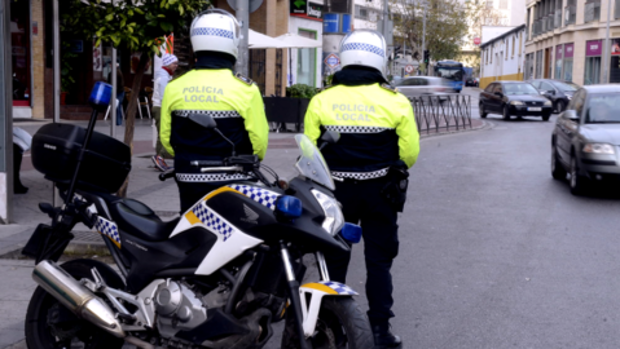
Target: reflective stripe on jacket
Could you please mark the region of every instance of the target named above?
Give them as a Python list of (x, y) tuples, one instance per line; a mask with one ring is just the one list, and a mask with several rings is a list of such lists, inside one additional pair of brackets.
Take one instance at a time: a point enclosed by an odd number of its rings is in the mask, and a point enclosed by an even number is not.
[(411, 104), (405, 96), (376, 84), (353, 86), (338, 85), (327, 89), (317, 95), (311, 100), (305, 118), (305, 133), (315, 144), (326, 130), (338, 131), (342, 136), (336, 144), (330, 144), (323, 148), (322, 153), (334, 176), (347, 178), (366, 179), (378, 178), (386, 175), (388, 167), (394, 165), (401, 159), (409, 168), (416, 162), (419, 152), (419, 136)]

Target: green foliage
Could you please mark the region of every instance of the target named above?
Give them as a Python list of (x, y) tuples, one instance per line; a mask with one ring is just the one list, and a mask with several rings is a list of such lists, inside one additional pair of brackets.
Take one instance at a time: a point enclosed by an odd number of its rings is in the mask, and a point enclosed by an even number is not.
[[(463, 39), (467, 35), (468, 31), (467, 9), (463, 6), (459, 0), (427, 0), (426, 21), (426, 47), (430, 52), (431, 61), (447, 59), (454, 59), (459, 55)], [(409, 48), (418, 53), (419, 60), (423, 60), (422, 44), (424, 8), (421, 2), (408, 2), (403, 6), (400, 1), (393, 0), (393, 5), (401, 8), (402, 14), (395, 17), (395, 40), (398, 44), (405, 39)]]
[(287, 88), (287, 95), (290, 95), (290, 97), (295, 98), (306, 98), (310, 99), (317, 93), (317, 89), (315, 87), (304, 84), (295, 84)]
[(140, 52), (160, 55), (159, 47), (164, 42), (164, 36), (176, 31), (186, 31), (195, 15), (199, 12), (206, 9), (209, 4), (209, 0), (116, 0), (116, 6), (99, 0), (90, 0), (88, 5), (79, 0), (70, 0), (62, 5), (69, 7), (64, 12), (62, 20), (64, 27), (87, 37), (95, 37), (97, 46), (102, 42), (111, 42), (116, 47), (123, 46), (134, 52)]
[(67, 41), (62, 41), (61, 57), (60, 61), (61, 65), (61, 91), (67, 92), (70, 88), (75, 82), (75, 81), (72, 75), (73, 68), (73, 64), (72, 59), (78, 57), (77, 54), (70, 51), (71, 46)]

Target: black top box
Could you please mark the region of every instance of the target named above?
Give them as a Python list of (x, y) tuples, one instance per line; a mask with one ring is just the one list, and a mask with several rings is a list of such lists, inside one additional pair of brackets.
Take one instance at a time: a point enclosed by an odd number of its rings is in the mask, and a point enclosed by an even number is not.
[[(54, 123), (43, 126), (33, 137), (31, 155), (33, 165), (35, 169), (44, 174), (47, 179), (62, 185), (68, 185), (73, 177), (78, 158), (87, 130), (81, 127), (69, 124)], [(76, 189), (91, 190), (108, 193), (113, 193), (120, 189), (131, 169), (131, 155), (130, 148), (125, 144), (111, 137), (94, 131), (79, 172)]]

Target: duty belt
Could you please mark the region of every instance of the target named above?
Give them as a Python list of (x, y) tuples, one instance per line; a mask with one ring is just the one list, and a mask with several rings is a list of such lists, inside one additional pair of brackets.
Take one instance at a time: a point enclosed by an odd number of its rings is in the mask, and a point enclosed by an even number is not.
[(389, 168), (390, 167), (378, 170), (369, 172), (348, 172), (332, 171), (331, 173), (333, 177), (344, 179), (367, 180), (374, 179), (386, 176), (388, 173)]
[(232, 174), (228, 173), (211, 173), (207, 174), (193, 173), (177, 173), (176, 178), (178, 182), (191, 183), (219, 182), (246, 180), (255, 178), (250, 176), (244, 174), (236, 173)]

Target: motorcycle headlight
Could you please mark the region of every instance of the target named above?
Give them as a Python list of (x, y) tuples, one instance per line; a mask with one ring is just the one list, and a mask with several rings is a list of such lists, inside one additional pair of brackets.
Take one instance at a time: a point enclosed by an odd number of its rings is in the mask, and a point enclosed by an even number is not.
[(544, 105), (547, 106), (552, 106), (552, 102), (548, 100), (544, 102)]
[(341, 210), (336, 199), (325, 194), (317, 190), (311, 190), (312, 193), (321, 206), (324, 212), (325, 218), (322, 224), (323, 229), (332, 236), (337, 234), (342, 228), (344, 224), (344, 218)]
[(510, 104), (512, 105), (516, 105), (514, 106), (519, 105), (523, 105), (524, 103), (520, 101), (511, 101)]
[(606, 154), (611, 155), (615, 154), (615, 150), (613, 145), (602, 143), (589, 143), (584, 146), (583, 151), (583, 152), (587, 153), (598, 154)]

